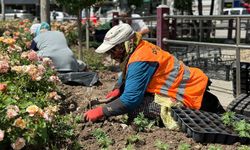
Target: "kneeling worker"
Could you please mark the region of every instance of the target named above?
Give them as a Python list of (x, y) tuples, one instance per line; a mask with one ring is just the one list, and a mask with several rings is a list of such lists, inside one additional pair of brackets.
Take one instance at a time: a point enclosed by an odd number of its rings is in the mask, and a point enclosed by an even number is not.
[(209, 111), (210, 112), (223, 113), (224, 110), (216, 96), (207, 91), (210, 83), (208, 78), (200, 69), (196, 68), (188, 67), (169, 53), (163, 50), (159, 47), (147, 41), (141, 39), (141, 34), (134, 32), (130, 25), (125, 23), (112, 27), (106, 34), (103, 42), (96, 50), (97, 53), (107, 53), (111, 55), (111, 58), (121, 63), (121, 68), (123, 71), (117, 86), (108, 96), (113, 98), (114, 100), (107, 103), (106, 105), (97, 107), (84, 113), (84, 117), (87, 121), (91, 121), (93, 122), (104, 117), (119, 115), (127, 113), (129, 117), (134, 118), (141, 112), (148, 118), (155, 118), (160, 116), (164, 124), (170, 128), (174, 126), (173, 120), (169, 121), (170, 113), (171, 106), (184, 106), (192, 109)]

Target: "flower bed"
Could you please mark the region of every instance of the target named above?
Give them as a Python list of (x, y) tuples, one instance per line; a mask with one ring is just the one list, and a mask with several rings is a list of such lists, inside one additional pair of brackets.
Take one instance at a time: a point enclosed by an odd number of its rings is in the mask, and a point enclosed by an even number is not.
[(14, 149), (20, 149), (27, 147), (51, 148), (55, 146), (58, 147), (62, 146), (64, 142), (74, 137), (74, 121), (71, 116), (62, 114), (59, 113), (60, 107), (61, 96), (57, 87), (60, 82), (53, 67), (52, 61), (48, 58), (41, 58), (37, 56), (36, 52), (27, 48), (32, 38), (29, 29), (31, 24), (27, 19), (17, 24), (6, 24), (6, 30), (0, 38), (0, 123), (0, 147), (4, 149), (8, 149), (11, 147)]

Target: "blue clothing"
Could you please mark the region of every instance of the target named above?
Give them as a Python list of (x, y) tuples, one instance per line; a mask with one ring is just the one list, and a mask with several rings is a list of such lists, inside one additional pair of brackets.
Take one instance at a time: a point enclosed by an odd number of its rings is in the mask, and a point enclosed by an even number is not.
[(35, 36), (38, 36), (39, 35), (41, 30), (43, 29), (50, 30), (50, 25), (48, 23), (44, 22), (42, 22), (40, 26), (36, 29), (35, 34)]
[(133, 63), (132, 63), (128, 66), (126, 78), (124, 91), (120, 97), (121, 102), (122, 102), (129, 111), (134, 109), (135, 108), (142, 102), (145, 92), (150, 81), (158, 66), (159, 65), (155, 62), (156, 63), (148, 62), (135, 62)]

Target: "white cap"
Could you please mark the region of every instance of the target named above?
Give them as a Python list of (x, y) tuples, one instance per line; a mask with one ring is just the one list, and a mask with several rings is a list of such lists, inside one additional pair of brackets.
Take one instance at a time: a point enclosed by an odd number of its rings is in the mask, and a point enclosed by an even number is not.
[(104, 53), (108, 51), (114, 47), (115, 46), (130, 39), (134, 34), (135, 33), (134, 31), (129, 24), (122, 23), (122, 24), (117, 25), (111, 28), (106, 34), (104, 38), (104, 40), (102, 44), (95, 50), (95, 52), (100, 53)]
[(37, 24), (33, 24), (30, 28), (30, 31), (32, 34), (36, 32), (36, 30), (42, 25), (39, 23), (35, 23)]

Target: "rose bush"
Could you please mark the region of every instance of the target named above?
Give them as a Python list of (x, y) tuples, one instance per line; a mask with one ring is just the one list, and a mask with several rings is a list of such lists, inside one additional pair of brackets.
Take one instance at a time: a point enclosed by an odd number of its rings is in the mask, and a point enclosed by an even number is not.
[(7, 149), (11, 147), (17, 150), (26, 147), (30, 147), (49, 148), (61, 145), (65, 140), (74, 139), (74, 120), (72, 116), (59, 113), (61, 97), (57, 85), (60, 81), (56, 73), (53, 69), (53, 64), (51, 60), (47, 58), (41, 58), (32, 50), (28, 50), (28, 42), (30, 42), (32, 36), (29, 31), (30, 22), (26, 20), (18, 24), (19, 28), (15, 28), (15, 25), (4, 32), (2, 37), (0, 37), (0, 147)]

